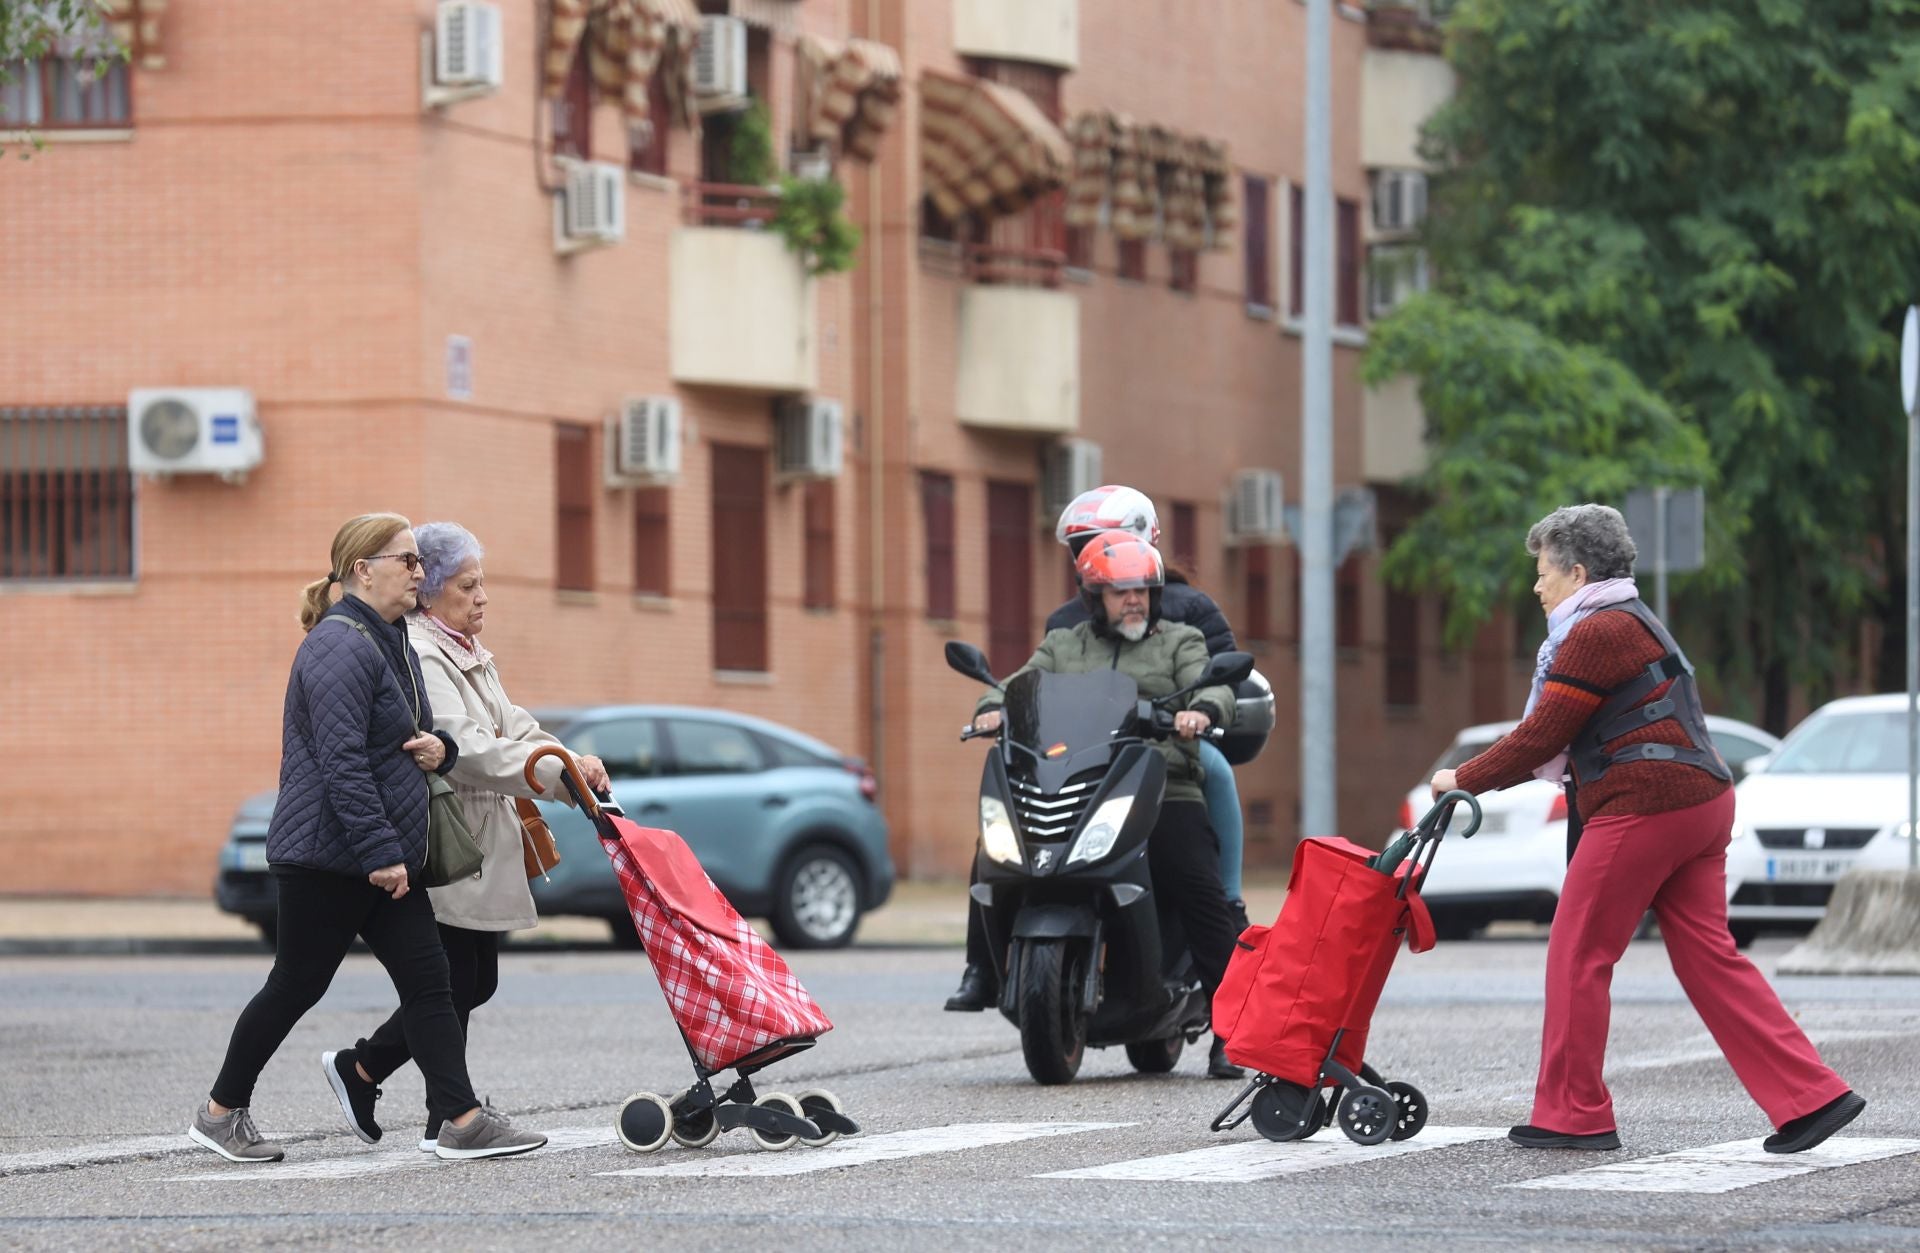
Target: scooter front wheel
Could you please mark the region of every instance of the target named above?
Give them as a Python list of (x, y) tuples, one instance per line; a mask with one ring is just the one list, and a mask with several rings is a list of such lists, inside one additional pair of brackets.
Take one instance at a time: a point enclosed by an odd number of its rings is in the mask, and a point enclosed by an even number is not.
[(1057, 941), (1030, 941), (1026, 947), (1019, 982), (1019, 1019), (1023, 1054), (1031, 1076), (1043, 1086), (1069, 1083), (1076, 1075), (1084, 1056), (1088, 1023), (1079, 1006), (1082, 960), (1075, 945)]

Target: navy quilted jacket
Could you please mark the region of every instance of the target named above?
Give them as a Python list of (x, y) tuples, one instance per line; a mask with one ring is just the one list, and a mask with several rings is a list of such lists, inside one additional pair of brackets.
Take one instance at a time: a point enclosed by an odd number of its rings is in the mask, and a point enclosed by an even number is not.
[[(283, 714), (283, 755), (278, 796), (267, 835), (268, 861), (359, 877), (400, 862), (417, 871), (423, 865), (426, 846), (428, 791), (426, 777), (401, 745), (414, 735), (413, 697), (396, 672), (395, 663), (403, 657), (420, 692), (420, 726), (432, 730), (432, 716), (418, 662), (407, 642), (404, 625), (388, 624), (364, 602), (348, 595), (330, 609), (299, 646), (290, 676)], [(343, 616), (362, 623), (375, 640), (331, 618)], [(449, 750), (442, 772), (453, 764), (455, 747), (441, 735)]]
[[(1208, 595), (1185, 583), (1169, 582), (1162, 592), (1161, 616), (1167, 621), (1189, 625), (1199, 628), (1205, 637), (1209, 655), (1235, 650), (1236, 642), (1231, 627), (1217, 604)], [(1077, 596), (1055, 609), (1045, 622), (1045, 630), (1068, 629), (1090, 619), (1090, 611), (1081, 597)]]

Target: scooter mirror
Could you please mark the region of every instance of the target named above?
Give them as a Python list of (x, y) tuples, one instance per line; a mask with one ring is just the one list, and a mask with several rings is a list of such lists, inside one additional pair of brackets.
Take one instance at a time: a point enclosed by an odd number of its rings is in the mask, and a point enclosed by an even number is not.
[(1209, 684), (1224, 685), (1237, 684), (1247, 679), (1253, 671), (1255, 660), (1251, 654), (1235, 651), (1228, 651), (1211, 656), (1206, 678)]
[(960, 641), (949, 641), (945, 646), (945, 658), (949, 667), (961, 674), (990, 685), (998, 685), (986, 657), (976, 646)]

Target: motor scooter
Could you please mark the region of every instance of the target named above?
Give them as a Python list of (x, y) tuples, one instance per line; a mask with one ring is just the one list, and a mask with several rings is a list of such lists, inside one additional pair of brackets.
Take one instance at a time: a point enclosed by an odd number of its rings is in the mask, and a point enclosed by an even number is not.
[(1176, 702), (1203, 686), (1240, 683), (1254, 667), (1251, 655), (1229, 651), (1211, 657), (1203, 677), (1189, 687), (1154, 700), (1142, 699), (1133, 678), (1113, 668), (1066, 675), (1030, 670), (1000, 685), (978, 647), (954, 640), (945, 647), (950, 668), (1004, 691), (1003, 725), (995, 733), (963, 729), (962, 740), (992, 735), (998, 742), (984, 765), (978, 803), (980, 842), (972, 897), (980, 908), (1001, 991), (998, 1009), (1019, 1029), (1027, 1068), (1039, 1084), (1066, 1084), (1076, 1076), (1086, 1049), (1122, 1045), (1136, 1071), (1161, 1074), (1174, 1068), (1184, 1047), (1209, 1028), (1210, 1009), (1177, 919), (1154, 893), (1146, 846), (1165, 798), (1166, 762), (1154, 742), (1172, 737)]

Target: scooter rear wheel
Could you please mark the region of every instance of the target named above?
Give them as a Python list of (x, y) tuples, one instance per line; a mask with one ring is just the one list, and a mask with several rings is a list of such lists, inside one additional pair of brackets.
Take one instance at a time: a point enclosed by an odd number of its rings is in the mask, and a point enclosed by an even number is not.
[(1176, 1035), (1169, 1039), (1136, 1041), (1125, 1045), (1125, 1053), (1130, 1063), (1136, 1071), (1146, 1074), (1162, 1074), (1170, 1072), (1175, 1068), (1182, 1054), (1185, 1042), (1182, 1036)]

